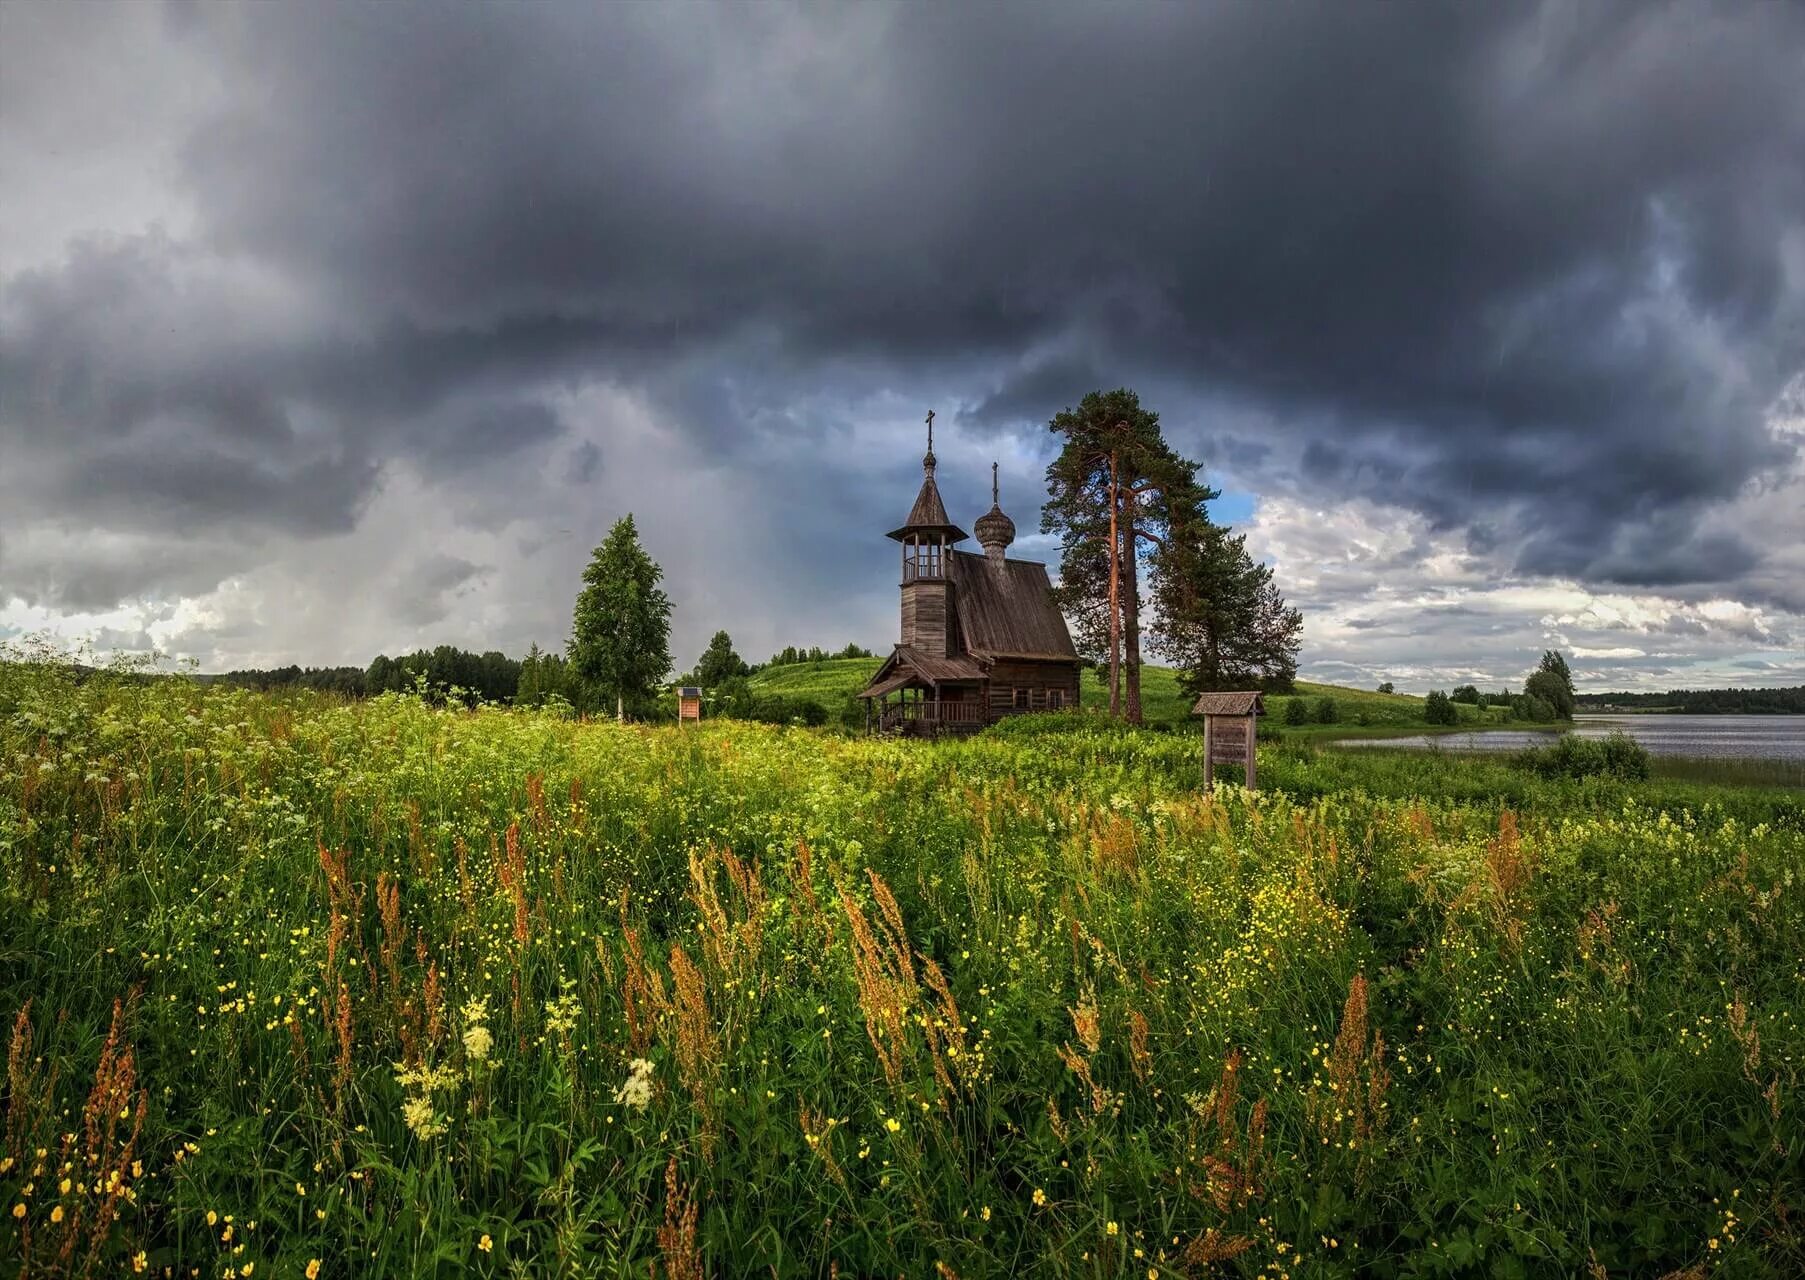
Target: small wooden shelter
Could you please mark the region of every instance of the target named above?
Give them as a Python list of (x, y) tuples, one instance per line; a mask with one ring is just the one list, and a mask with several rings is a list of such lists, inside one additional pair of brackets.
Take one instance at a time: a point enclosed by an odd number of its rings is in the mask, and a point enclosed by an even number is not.
[(1191, 711), (1205, 718), (1204, 781), (1206, 791), (1215, 784), (1215, 765), (1243, 766), (1244, 784), (1250, 790), (1256, 787), (1255, 719), (1264, 713), (1263, 695), (1257, 691), (1201, 693)]
[(901, 638), (859, 697), (867, 702), (867, 723), (882, 730), (919, 734), (972, 731), (1010, 715), (1079, 706), (1079, 661), (1043, 563), (1008, 559), (1005, 552), (1015, 536), (1015, 525), (999, 506), (996, 469), (993, 464), (993, 506), (973, 523), (982, 554), (953, 549), (969, 536), (949, 519), (936, 484), (931, 412), (923, 482), (906, 522), (887, 536), (902, 544)]
[(680, 686), (678, 690), (678, 719), (680, 724), (687, 721), (700, 723), (701, 715), (701, 705), (702, 691), (700, 687), (692, 686)]

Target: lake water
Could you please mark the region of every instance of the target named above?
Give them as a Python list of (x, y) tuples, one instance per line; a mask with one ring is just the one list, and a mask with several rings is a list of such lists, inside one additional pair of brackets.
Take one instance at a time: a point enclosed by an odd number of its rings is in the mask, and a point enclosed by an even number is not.
[[(1600, 738), (1619, 730), (1639, 741), (1652, 755), (1805, 760), (1805, 716), (1644, 714), (1623, 716), (1591, 715), (1577, 717), (1573, 732), (1581, 737)], [(1456, 751), (1516, 751), (1528, 746), (1546, 746), (1558, 736), (1556, 731), (1515, 728), (1475, 732), (1380, 739), (1346, 739), (1334, 745), (1353, 747), (1412, 747)]]

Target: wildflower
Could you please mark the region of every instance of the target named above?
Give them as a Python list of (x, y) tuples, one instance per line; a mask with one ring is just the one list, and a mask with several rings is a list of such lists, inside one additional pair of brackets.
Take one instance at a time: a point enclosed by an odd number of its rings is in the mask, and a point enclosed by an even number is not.
[(27, 1206), (23, 1203), (17, 1203), (12, 1210), (12, 1216), (16, 1219), (21, 1219), (25, 1217), (27, 1213)]
[(645, 1109), (652, 1097), (651, 1076), (655, 1064), (643, 1058), (635, 1058), (629, 1064), (629, 1075), (625, 1082), (616, 1089), (613, 1096), (616, 1102), (640, 1111)]
[(64, 1211), (63, 1206), (59, 1204), (52, 1209), (50, 1216), (50, 1223), (55, 1224), (62, 1222), (64, 1217)]
[(462, 1040), (468, 1058), (475, 1064), (487, 1064), (493, 1043), (492, 1036), (486, 1025), (476, 1024), (465, 1029)]
[(478, 1243), (478, 1248), (482, 1253), (491, 1253), (494, 1245), (490, 1234), (484, 1233), (481, 1237)]
[(1032, 1196), (1032, 1203), (1037, 1207), (1044, 1207), (1048, 1201), (1046, 1194), (1043, 1189), (1036, 1187)]
[(1106, 1235), (1112, 1238), (1119, 1234), (1119, 1224), (1112, 1220), (1106, 1223)]
[(446, 1126), (435, 1114), (429, 1097), (409, 1098), (402, 1106), (403, 1118), (408, 1127), (422, 1141), (430, 1139), (444, 1132)]
[(546, 1004), (546, 1024), (549, 1030), (558, 1035), (568, 1035), (576, 1029), (580, 1007), (578, 998), (567, 988), (561, 995)]
[(885, 1125), (889, 1132), (894, 1133), (899, 1132), (902, 1126), (899, 1120), (894, 1117), (891, 1117), (886, 1120)]
[(305, 1269), (304, 1274), (305, 1280), (317, 1280), (322, 1264), (320, 1259), (316, 1258), (311, 1258)]

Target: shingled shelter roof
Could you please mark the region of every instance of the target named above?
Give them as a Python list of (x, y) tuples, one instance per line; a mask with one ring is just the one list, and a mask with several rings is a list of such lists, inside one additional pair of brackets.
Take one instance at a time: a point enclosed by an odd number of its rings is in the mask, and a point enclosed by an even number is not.
[(981, 680), (986, 676), (984, 670), (978, 662), (964, 656), (940, 657), (924, 654), (909, 646), (897, 645), (875, 673), (867, 687), (857, 696), (863, 698), (879, 697), (918, 680), (930, 685)]
[(1235, 692), (1214, 692), (1201, 694), (1192, 709), (1194, 715), (1258, 715), (1264, 713), (1263, 696), (1259, 691), (1239, 691)]
[(984, 555), (967, 552), (951, 552), (947, 566), (961, 638), (967, 651), (987, 659), (1006, 657), (1076, 660), (1077, 654), (1064, 619), (1055, 602), (1046, 568), (1038, 562), (1015, 560), (993, 563)]

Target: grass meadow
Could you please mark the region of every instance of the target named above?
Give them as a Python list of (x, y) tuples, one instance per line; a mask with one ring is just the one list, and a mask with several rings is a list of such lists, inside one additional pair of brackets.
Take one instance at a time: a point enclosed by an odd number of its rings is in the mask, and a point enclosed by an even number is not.
[(1291, 740), (1261, 747), (1262, 792), (1201, 794), (1195, 741), (1179, 735), (1021, 721), (963, 741), (916, 744), (730, 722), (650, 729), (386, 696), (362, 704), (16, 666), (0, 668), (0, 1011), (10, 1042), (0, 1119), (0, 1260), (22, 1275), (329, 1276), (1479, 1277), (1792, 1277), (1805, 1273), (1805, 901), (1805, 803), (1797, 792), (1686, 779), (1545, 781), (1496, 762), (1424, 754), (1325, 752)]
[[(1322, 698), (1332, 698), (1337, 708), (1337, 723), (1286, 727), (1281, 731), (1290, 735), (1367, 736), (1389, 732), (1447, 732), (1423, 721), (1424, 698), (1412, 695), (1390, 694), (1298, 681), (1295, 695), (1269, 695), (1263, 731), (1283, 726), (1287, 704), (1295, 698), (1305, 701), (1314, 710)], [(818, 702), (836, 717), (882, 663), (879, 658), (837, 658), (765, 668), (754, 674), (750, 684), (759, 694)], [(1190, 714), (1191, 700), (1183, 696), (1175, 669), (1149, 665), (1142, 668), (1143, 713), (1149, 725), (1174, 726), (1183, 723)], [(1087, 668), (1082, 674), (1081, 697), (1085, 709), (1105, 709), (1108, 702), (1107, 677)], [(1487, 723), (1503, 723), (1501, 707), (1485, 711), (1470, 705), (1456, 704), (1460, 730), (1469, 730)]]

